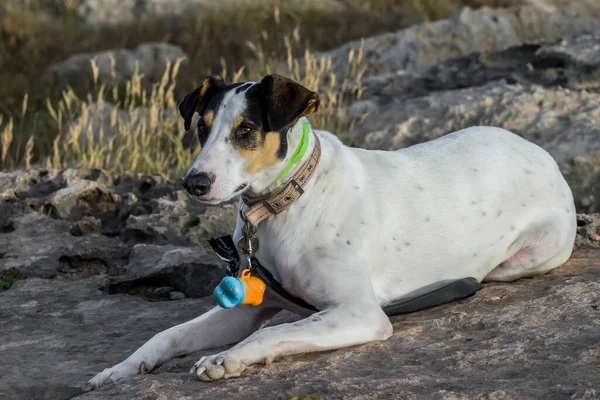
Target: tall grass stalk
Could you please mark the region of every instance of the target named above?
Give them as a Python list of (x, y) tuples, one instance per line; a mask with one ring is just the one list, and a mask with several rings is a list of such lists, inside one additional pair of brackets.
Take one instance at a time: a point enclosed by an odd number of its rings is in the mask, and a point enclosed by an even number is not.
[[(95, 92), (80, 98), (69, 87), (63, 92), (60, 100), (55, 105), (48, 101), (46, 105), (48, 114), (58, 128), (60, 133), (54, 140), (48, 155), (40, 161), (48, 168), (101, 168), (114, 173), (135, 172), (151, 174), (159, 173), (174, 178), (183, 176), (200, 150), (199, 142), (194, 138), (190, 147), (184, 147), (186, 133), (177, 110), (178, 99), (174, 95), (182, 59), (172, 63), (167, 63), (162, 78), (148, 89), (142, 84), (143, 77), (136, 65), (134, 74), (124, 86), (124, 92), (99, 84)], [(299, 35), (293, 35), (284, 39), (288, 56), (286, 62), (282, 63), (268, 57), (259, 45), (247, 44), (255, 54), (255, 62), (231, 71), (223, 60), (221, 74), (225, 78), (230, 76), (233, 82), (244, 80), (260, 80), (266, 72), (278, 72), (286, 75), (321, 95), (321, 107), (318, 113), (311, 116), (311, 122), (315, 127), (348, 134), (352, 130), (353, 122), (346, 116), (347, 102), (360, 98), (362, 91), (360, 83), (364, 71), (362, 46), (358, 51), (352, 50), (348, 56), (348, 67), (344, 77), (340, 82), (332, 69), (331, 59), (327, 57), (317, 57), (307, 50), (302, 58), (295, 59), (291, 56), (293, 46), (298, 45)], [(2, 161), (4, 166), (5, 148), (10, 147), (13, 121), (9, 121), (2, 135)], [(25, 146), (24, 165), (30, 167), (34, 140), (32, 136)], [(90, 60), (94, 71), (95, 60)]]

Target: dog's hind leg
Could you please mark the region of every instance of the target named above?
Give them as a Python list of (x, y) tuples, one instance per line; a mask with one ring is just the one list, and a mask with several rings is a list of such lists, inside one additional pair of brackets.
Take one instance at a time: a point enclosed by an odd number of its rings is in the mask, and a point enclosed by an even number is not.
[(334, 349), (387, 339), (392, 335), (393, 328), (389, 320), (376, 302), (368, 306), (358, 304), (352, 305), (335, 306), (314, 314), (309, 317), (299, 321), (261, 329), (234, 347), (219, 354), (203, 358), (195, 364), (192, 369), (202, 381), (208, 381), (238, 376), (242, 373), (247, 366), (257, 363), (269, 364), (274, 358), (285, 355)]
[(86, 391), (97, 388), (107, 383), (113, 383), (121, 379), (148, 372), (172, 358), (207, 348), (217, 347), (237, 342), (245, 338), (257, 329), (280, 310), (279, 309), (259, 307), (242, 306), (229, 310), (217, 307), (194, 319), (161, 332), (154, 336), (124, 361), (99, 373), (82, 388)]
[(511, 256), (485, 276), (484, 281), (502, 281), (507, 282), (522, 278), (546, 273), (566, 262), (571, 255), (575, 233), (574, 222), (571, 227), (558, 224), (556, 220), (536, 225), (524, 232), (514, 241), (509, 250)]

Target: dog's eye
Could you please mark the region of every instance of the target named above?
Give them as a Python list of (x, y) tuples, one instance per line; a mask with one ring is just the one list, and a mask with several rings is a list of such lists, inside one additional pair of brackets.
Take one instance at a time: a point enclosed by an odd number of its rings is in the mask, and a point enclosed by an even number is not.
[(200, 119), (197, 126), (199, 132), (201, 133), (205, 133), (206, 129), (206, 124), (204, 120)]
[(240, 129), (240, 133), (243, 135), (247, 135), (253, 131), (253, 129), (248, 127), (241, 127)]

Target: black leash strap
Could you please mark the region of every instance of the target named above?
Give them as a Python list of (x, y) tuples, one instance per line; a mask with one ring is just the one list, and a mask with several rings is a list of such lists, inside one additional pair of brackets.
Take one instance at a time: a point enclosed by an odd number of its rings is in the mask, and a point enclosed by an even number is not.
[[(387, 305), (382, 306), (382, 310), (389, 316), (404, 314), (422, 310), (444, 304), (473, 295), (483, 287), (475, 278), (464, 278), (463, 279), (442, 281), (423, 287), (404, 296)], [(209, 239), (209, 243), (218, 256), (227, 263), (227, 275), (237, 277), (239, 271), (239, 256), (231, 235), (221, 237)], [(300, 307), (315, 311), (320, 311), (312, 305), (286, 291), (267, 269), (262, 266), (256, 257), (252, 257), (251, 262), (253, 271), (269, 288), (282, 297)]]
[(312, 305), (308, 303), (302, 299), (294, 296), (284, 289), (281, 285), (266, 268), (263, 267), (257, 259), (254, 256), (252, 259), (253, 270), (264, 283), (271, 289), (282, 297), (291, 302), (301, 307), (311, 310), (316, 311), (320, 311)]
[(208, 241), (212, 248), (216, 252), (217, 256), (227, 263), (227, 275), (237, 277), (239, 270), (239, 255), (236, 247), (234, 243), (231, 235), (228, 235), (217, 238), (210, 238)]
[(441, 281), (431, 285), (426, 286), (410, 293), (381, 308), (389, 316), (411, 313), (451, 302), (460, 299), (466, 298), (472, 296), (483, 287), (475, 278), (464, 278), (462, 279)]

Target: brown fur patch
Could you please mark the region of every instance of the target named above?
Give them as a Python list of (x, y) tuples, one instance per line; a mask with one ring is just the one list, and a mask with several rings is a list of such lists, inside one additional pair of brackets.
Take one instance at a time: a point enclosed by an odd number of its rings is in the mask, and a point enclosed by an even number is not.
[(213, 121), (214, 117), (214, 111), (210, 110), (209, 110), (205, 112), (203, 116), (204, 121), (207, 126), (208, 127), (212, 126)]
[(235, 121), (234, 120), (233, 127), (234, 129), (238, 129), (242, 124), (244, 122), (244, 118), (242, 116), (238, 116)]
[(301, 117), (309, 115), (315, 113), (319, 108), (320, 102), (318, 98), (313, 98), (309, 100), (309, 101), (306, 109), (302, 112)]
[(213, 80), (209, 77), (204, 80), (200, 90), (199, 98), (200, 98), (196, 107), (196, 111), (201, 114), (206, 106), (206, 102), (207, 102), (206, 96), (209, 90), (213, 84)]
[(267, 132), (265, 135), (265, 140), (262, 146), (252, 149), (240, 148), (236, 148), (236, 150), (244, 160), (244, 168), (247, 173), (251, 174), (255, 174), (282, 161), (277, 155), (280, 144), (280, 135), (275, 132)]

